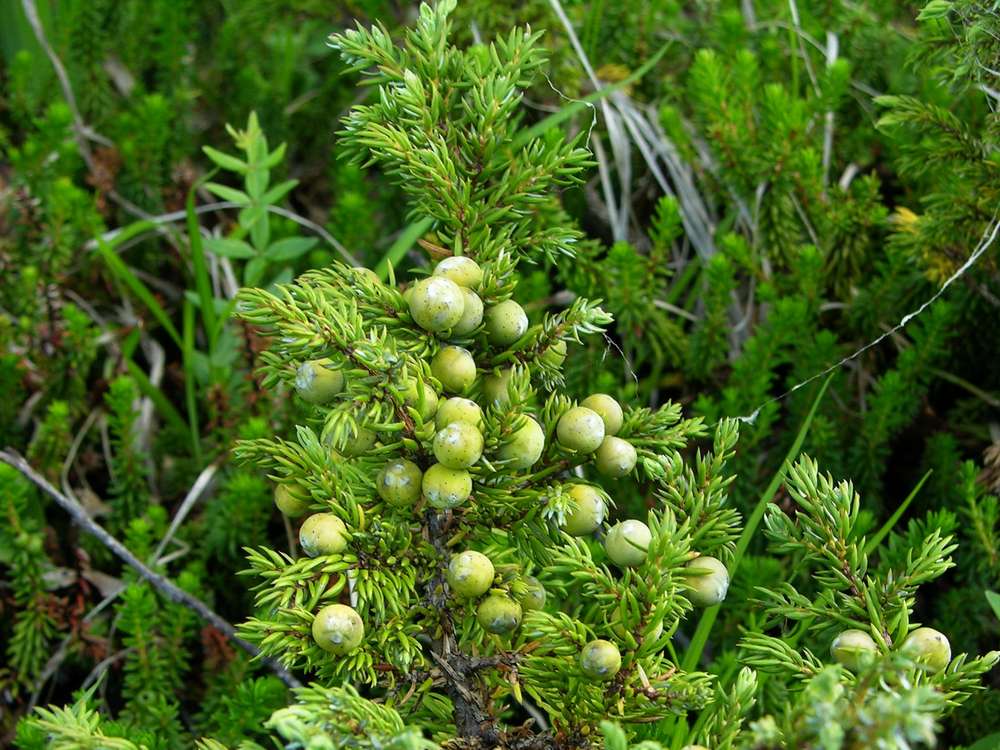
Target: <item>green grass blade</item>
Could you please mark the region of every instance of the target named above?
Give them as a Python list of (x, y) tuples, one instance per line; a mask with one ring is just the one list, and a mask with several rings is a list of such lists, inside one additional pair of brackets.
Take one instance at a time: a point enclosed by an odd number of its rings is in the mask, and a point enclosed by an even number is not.
[(411, 224), (404, 229), (376, 266), (374, 272), (384, 281), (388, 279), (389, 265), (397, 266), (405, 254), (424, 233), (429, 229), (433, 222), (429, 217)]
[(194, 351), (194, 309), (191, 303), (185, 299), (183, 309), (183, 344), (182, 348), (185, 383), (185, 392), (188, 415), (188, 423), (191, 435), (193, 456), (200, 468), (202, 462), (197, 407), (196, 381), (193, 363)]
[(929, 469), (918, 482), (910, 493), (902, 502), (893, 514), (872, 538), (866, 544), (864, 548), (864, 553), (868, 555), (872, 553), (891, 530), (916, 496), (922, 487), (934, 471)]
[[(783, 480), (788, 467), (797, 457), (821, 401), (834, 374), (830, 374), (823, 383), (794, 441), (780, 467), (759, 499), (738, 540), (731, 570), (734, 576), (738, 571), (739, 565), (762, 518), (766, 508)], [(704, 610), (688, 649), (685, 654), (682, 666), (685, 671), (693, 671), (698, 665), (704, 648), (721, 606), (715, 605)]]
[(181, 432), (189, 431), (188, 425), (160, 389), (151, 382), (146, 374), (133, 360), (126, 358), (123, 362), (128, 372), (136, 382), (141, 393), (150, 399), (162, 417), (175, 429)]
[(216, 316), (211, 284), (208, 272), (198, 219), (195, 209), (194, 196), (198, 185), (197, 183), (189, 190), (186, 201), (187, 225), (190, 248), (194, 272), (196, 289), (200, 300), (200, 307), (204, 328), (208, 342), (209, 356), (214, 352), (217, 333)]
[(181, 337), (165, 311), (148, 288), (127, 266), (109, 245), (98, 238), (97, 245), (98, 251), (111, 271), (118, 280), (126, 286), (140, 299), (171, 337), (178, 346), (182, 347)]
[(511, 142), (511, 150), (516, 151), (524, 146), (533, 139), (539, 137), (552, 128), (557, 126), (593, 103), (605, 98), (616, 91), (620, 90), (638, 81), (655, 66), (666, 52), (672, 42), (668, 42), (663, 46), (639, 68), (626, 78), (612, 85), (604, 87), (581, 99), (568, 102), (556, 112), (550, 115), (529, 128), (520, 132), (516, 138)]

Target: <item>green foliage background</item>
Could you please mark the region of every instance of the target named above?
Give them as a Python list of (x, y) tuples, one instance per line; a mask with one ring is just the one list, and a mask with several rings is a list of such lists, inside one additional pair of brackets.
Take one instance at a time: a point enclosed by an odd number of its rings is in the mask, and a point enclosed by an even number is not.
[[(355, 23), (411, 26), (417, 7), (383, 2), (40, 1), (0, 5), (0, 444), (17, 449), (137, 555), (236, 623), (251, 612), (243, 547), (288, 548), (292, 533), (271, 502), (271, 486), (257, 470), (231, 462), (232, 443), (289, 434), (308, 412), (295, 400), (262, 384), (265, 342), (231, 314), (241, 284), (268, 286), (338, 259), (384, 271), (391, 259), (398, 279), (458, 240), (446, 220), (429, 230), (419, 196), (385, 172), (345, 160), (337, 133), (350, 106), (370, 102), (371, 87), (325, 43), (328, 35)], [(790, 448), (821, 383), (787, 392), (879, 337), (934, 294), (987, 236), (1000, 206), (997, 103), (1000, 23), (990, 2), (707, 2), (470, 2), (454, 14), (455, 41), (471, 46), (525, 23), (544, 31), (549, 60), (518, 115), (526, 129), (560, 111), (559, 127), (595, 153), (584, 183), (534, 207), (536, 228), (572, 231), (578, 255), (571, 262), (539, 244), (516, 294), (535, 322), (579, 296), (602, 299), (616, 324), (568, 360), (566, 391), (574, 398), (601, 389), (636, 407), (674, 401), (709, 424), (747, 415), (730, 468), (734, 504), (747, 516)], [(884, 567), (933, 528), (956, 537), (955, 567), (921, 593), (915, 618), (950, 634), (955, 653), (995, 649), (1000, 621), (983, 592), (1000, 589), (1000, 426), (1000, 282), (995, 245), (933, 305), (902, 329), (835, 369), (802, 448), (835, 477), (851, 478), (863, 499), (855, 533), (872, 535), (920, 485), (885, 539)], [(0, 738), (13, 739), (18, 720), (36, 705), (67, 704), (81, 688), (113, 718), (100, 731), (152, 747), (183, 747), (200, 735), (228, 744), (266, 738), (265, 721), (290, 701), (286, 688), (184, 608), (162, 599), (7, 466), (0, 466), (0, 640), (4, 645)], [(766, 626), (754, 587), (810, 586), (798, 567), (770, 555), (762, 537), (749, 550), (713, 635), (711, 672), (735, 675), (737, 640)], [(939, 745), (959, 748), (1000, 730), (1000, 676), (995, 673), (941, 728)], [(24, 10), (35, 7), (47, 44), (65, 67), (72, 103)], [(624, 481), (615, 494), (621, 507), (639, 512), (652, 500)], [(602, 86), (620, 87), (589, 108), (575, 102), (596, 90), (583, 56)], [(41, 725), (20, 724), (24, 747), (45, 746)], [(192, 504), (184, 500), (200, 476), (209, 483)], [(763, 705), (782, 705), (763, 685)]]

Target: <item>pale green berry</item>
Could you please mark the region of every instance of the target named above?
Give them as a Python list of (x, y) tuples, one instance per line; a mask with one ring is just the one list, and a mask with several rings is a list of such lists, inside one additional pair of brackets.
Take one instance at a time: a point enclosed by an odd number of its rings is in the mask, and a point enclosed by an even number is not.
[(688, 593), (688, 597), (695, 606), (706, 607), (718, 604), (724, 600), (727, 594), (730, 580), (728, 572), (724, 564), (716, 558), (709, 556), (701, 556), (687, 563), (687, 569), (694, 574), (687, 578), (687, 582), (691, 589)]
[(331, 653), (342, 656), (351, 653), (361, 644), (364, 636), (364, 624), (359, 614), (351, 607), (340, 604), (331, 604), (321, 609), (316, 615), (312, 625), (312, 634), (314, 639), (319, 647)]
[(502, 407), (508, 406), (511, 401), (508, 388), (513, 372), (512, 368), (505, 370), (500, 370), (497, 374), (491, 373), (486, 375), (483, 379), (483, 395), (487, 404)]
[(597, 393), (589, 396), (580, 403), (581, 406), (591, 409), (601, 417), (605, 425), (605, 435), (615, 436), (622, 427), (624, 417), (622, 408), (616, 400), (607, 394)]
[(602, 442), (595, 454), (595, 461), (598, 471), (603, 475), (614, 478), (622, 477), (630, 473), (637, 463), (637, 451), (628, 441), (612, 436), (607, 436)]
[(288, 517), (299, 517), (308, 511), (310, 504), (310, 498), (308, 493), (301, 485), (277, 484), (274, 490), (274, 502), (279, 511)]
[[(618, 638), (625, 639), (625, 629), (622, 624), (622, 617), (619, 609), (615, 609), (613, 613), (609, 624), (612, 631)], [(659, 639), (663, 632), (663, 622), (662, 619), (652, 628), (652, 631), (643, 636), (649, 641), (655, 641)], [(644, 634), (636, 633), (637, 637)]]
[(343, 453), (351, 458), (365, 454), (373, 448), (377, 440), (377, 435), (374, 431), (361, 427), (355, 436), (349, 437), (347, 442), (343, 448)]
[(453, 422), (464, 422), (482, 429), (484, 423), (482, 409), (472, 400), (460, 397), (452, 397), (441, 403), (435, 416), (436, 427), (440, 429)]
[(596, 450), (601, 444), (605, 436), (604, 422), (598, 414), (589, 408), (578, 406), (570, 409), (561, 416), (557, 424), (556, 432), (559, 443), (566, 448), (583, 453), (590, 453)]
[(868, 633), (857, 629), (847, 629), (840, 633), (833, 641), (831, 645), (831, 655), (839, 663), (855, 672), (863, 665), (873, 659), (877, 651), (876, 643)]
[(456, 596), (468, 599), (476, 598), (486, 593), (492, 585), (495, 575), (494, 566), (488, 557), (479, 552), (468, 550), (455, 555), (451, 558), (446, 575), (447, 581), (451, 590)]
[(441, 260), (434, 269), (434, 275), (446, 277), (460, 286), (475, 290), (482, 283), (483, 272), (479, 265), (473, 259), (466, 256), (453, 256)]
[(500, 594), (491, 594), (480, 603), (477, 609), (477, 618), (481, 626), (488, 632), (496, 634), (503, 634), (511, 632), (520, 625), (523, 614), (521, 605), (506, 595)]
[(431, 506), (441, 509), (454, 508), (465, 502), (472, 493), (472, 477), (466, 470), (449, 468), (437, 463), (428, 468), (424, 473), (422, 481), (422, 492)]
[(434, 454), (439, 463), (450, 469), (463, 469), (471, 467), (480, 459), (483, 449), (483, 436), (476, 426), (463, 422), (454, 422), (444, 427), (436, 433), (433, 444)]
[(299, 535), (300, 545), (307, 556), (312, 557), (337, 554), (345, 550), (348, 543), (348, 533), (344, 522), (338, 517), (331, 513), (318, 513), (307, 518), (300, 528)]
[(415, 463), (405, 459), (390, 460), (377, 476), (376, 485), (379, 496), (388, 503), (398, 506), (412, 505), (420, 498), (423, 473)]
[(591, 485), (579, 483), (570, 486), (568, 492), (572, 500), (572, 505), (566, 516), (562, 527), (564, 531), (573, 536), (585, 536), (593, 533), (603, 523), (606, 513), (606, 505), (604, 499), (599, 491)]
[(901, 648), (902, 652), (918, 663), (924, 665), (932, 673), (938, 673), (945, 669), (951, 661), (951, 649), (948, 637), (933, 628), (921, 627), (910, 633), (904, 641)]
[(498, 453), (501, 460), (508, 461), (507, 467), (514, 469), (526, 469), (532, 467), (541, 457), (545, 444), (545, 433), (541, 426), (531, 417), (527, 417), (522, 426), (515, 430), (501, 446)]
[(555, 368), (560, 368), (566, 359), (567, 351), (567, 344), (565, 340), (560, 339), (544, 349), (540, 356), (540, 360)]
[(631, 519), (620, 522), (610, 529), (605, 539), (605, 549), (611, 561), (622, 568), (639, 566), (646, 560), (648, 547), (652, 539), (651, 531), (646, 524), (637, 520)]
[(344, 376), (340, 369), (334, 368), (330, 359), (319, 359), (302, 363), (297, 370), (294, 384), (298, 395), (309, 403), (320, 404), (328, 402), (343, 390), (345, 382)]
[(439, 399), (433, 388), (425, 382), (420, 384), (416, 379), (412, 379), (407, 383), (404, 395), (404, 403), (418, 410), (422, 420), (426, 422), (434, 416), (438, 408)]
[(708, 750), (710, 749), (702, 745), (693, 744), (691, 745), (686, 745), (680, 750)]
[(414, 284), (408, 300), (411, 315), (419, 327), (431, 332), (438, 333), (450, 330), (461, 320), (464, 308), (464, 296), (459, 286), (449, 279), (442, 276), (433, 276), (421, 280)]
[(536, 577), (528, 575), (529, 576), (522, 576), (512, 587), (515, 598), (521, 605), (523, 611), (543, 610), (546, 600), (546, 591), (544, 587)]
[(462, 287), (464, 305), (462, 317), (452, 328), (452, 335), (456, 337), (462, 337), (467, 336), (480, 326), (483, 320), (484, 314), (484, 306), (482, 300), (475, 292), (470, 289)]
[(433, 358), (431, 364), (431, 372), (441, 383), (445, 391), (455, 393), (465, 393), (475, 381), (477, 371), (475, 361), (471, 353), (462, 347), (450, 345), (441, 348)]
[(580, 657), (580, 664), (581, 670), (589, 679), (597, 681), (606, 681), (612, 679), (620, 670), (622, 661), (620, 652), (616, 645), (609, 641), (601, 639), (596, 639), (584, 645)]
[(488, 339), (492, 345), (506, 347), (512, 344), (522, 337), (528, 328), (528, 318), (523, 308), (516, 301), (508, 300), (490, 307), (486, 311), (484, 317)]

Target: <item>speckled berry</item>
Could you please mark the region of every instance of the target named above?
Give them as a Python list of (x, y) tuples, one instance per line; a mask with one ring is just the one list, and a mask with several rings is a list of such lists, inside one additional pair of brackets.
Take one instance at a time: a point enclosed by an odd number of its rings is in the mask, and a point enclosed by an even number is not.
[(522, 337), (528, 328), (528, 318), (523, 308), (516, 301), (508, 300), (492, 306), (486, 310), (484, 318), (489, 342), (495, 346), (508, 347)]
[(483, 412), (479, 405), (470, 399), (459, 397), (452, 397), (441, 403), (435, 416), (435, 426), (440, 429), (453, 422), (464, 422), (482, 429), (483, 425)]
[(527, 417), (522, 425), (515, 430), (501, 446), (498, 453), (501, 460), (508, 461), (507, 467), (513, 469), (526, 469), (532, 467), (541, 457), (545, 444), (545, 433), (541, 426), (531, 417)]
[(441, 276), (449, 279), (460, 286), (474, 290), (479, 288), (483, 277), (483, 272), (477, 262), (466, 256), (453, 256), (441, 260), (434, 269), (434, 275)]
[(364, 637), (364, 624), (359, 614), (351, 607), (340, 604), (331, 604), (320, 610), (316, 615), (312, 625), (312, 631), (313, 637), (319, 647), (331, 653), (342, 656), (350, 653), (359, 647)]
[(513, 370), (507, 369), (494, 373), (489, 373), (483, 379), (483, 395), (487, 406), (492, 405), (503, 407), (508, 406), (511, 401), (508, 389)]
[(688, 593), (688, 597), (695, 606), (706, 607), (718, 604), (724, 600), (727, 594), (730, 580), (728, 572), (724, 564), (716, 558), (703, 555), (687, 563), (687, 569), (693, 574), (687, 578), (687, 582), (691, 589)]
[(566, 358), (567, 352), (567, 346), (566, 341), (560, 339), (544, 349), (540, 355), (540, 360), (555, 368), (561, 368)]
[(581, 651), (580, 660), (581, 671), (591, 680), (600, 681), (606, 681), (611, 679), (617, 674), (621, 667), (621, 655), (617, 646), (609, 641), (601, 639), (596, 639), (586, 644)]
[(606, 503), (600, 492), (591, 485), (579, 483), (571, 485), (568, 489), (568, 494), (572, 500), (571, 507), (566, 516), (562, 527), (564, 531), (573, 536), (585, 536), (593, 533), (603, 523), (606, 513)]
[(901, 647), (902, 652), (918, 663), (923, 665), (932, 673), (938, 673), (945, 669), (951, 661), (951, 649), (948, 637), (933, 628), (921, 627), (908, 634)]
[(441, 509), (454, 508), (465, 502), (472, 493), (472, 479), (468, 471), (461, 469), (451, 469), (439, 463), (431, 466), (424, 473), (422, 481), (422, 492), (431, 506)]
[(570, 409), (563, 414), (558, 421), (556, 430), (558, 441), (563, 447), (583, 453), (590, 453), (596, 450), (601, 444), (605, 436), (604, 422), (598, 414), (589, 408), (578, 406)]
[(486, 593), (492, 585), (495, 575), (494, 566), (488, 557), (479, 552), (469, 550), (457, 554), (451, 557), (446, 575), (447, 581), (452, 592), (459, 597), (469, 599), (476, 598)]
[(274, 491), (274, 502), (279, 511), (288, 517), (298, 517), (309, 511), (310, 499), (308, 492), (299, 484), (276, 484)]
[(385, 465), (377, 477), (376, 484), (377, 492), (382, 499), (393, 505), (402, 506), (414, 504), (420, 498), (423, 473), (417, 465), (411, 461), (404, 459), (395, 459)]
[(411, 379), (407, 384), (404, 393), (404, 403), (416, 409), (425, 422), (431, 419), (436, 413), (439, 403), (439, 399), (433, 388), (426, 382), (421, 384), (415, 379)]
[(411, 316), (420, 327), (430, 332), (439, 333), (450, 330), (461, 320), (464, 309), (464, 296), (459, 286), (449, 279), (442, 276), (433, 276), (421, 280), (414, 284), (408, 300)]
[(454, 393), (464, 393), (471, 387), (475, 380), (477, 372), (475, 360), (470, 352), (462, 347), (450, 345), (441, 348), (433, 358), (431, 364), (431, 372), (441, 383), (444, 391)]
[(347, 547), (349, 536), (344, 522), (338, 517), (331, 513), (316, 513), (306, 519), (299, 531), (299, 541), (303, 551), (308, 557), (316, 557), (322, 555), (332, 555), (344, 551)]
[(309, 403), (320, 404), (328, 402), (343, 390), (345, 382), (344, 376), (340, 369), (334, 367), (330, 359), (319, 359), (302, 363), (297, 369), (294, 384), (296, 391), (301, 398)]
[(436, 433), (433, 444), (433, 449), (435, 457), (439, 463), (450, 469), (463, 469), (471, 467), (480, 459), (483, 449), (483, 436), (476, 426), (463, 422), (454, 422), (444, 427)]
[(377, 434), (373, 431), (363, 427), (358, 429), (357, 434), (348, 438), (346, 443), (343, 448), (343, 454), (350, 457), (354, 457), (362, 455), (366, 453), (372, 449), (377, 441)]
[(543, 610), (546, 600), (546, 591), (544, 587), (536, 577), (528, 575), (518, 579), (512, 587), (512, 592), (515, 598), (521, 605), (523, 611)]
[(509, 633), (514, 630), (520, 625), (523, 614), (521, 605), (506, 595), (500, 594), (491, 594), (480, 603), (477, 609), (477, 618), (483, 629), (490, 633), (499, 634)]
[(651, 531), (645, 523), (632, 519), (617, 523), (609, 532), (605, 539), (605, 549), (611, 561), (622, 568), (639, 566), (646, 560), (648, 547), (652, 539)]
[(831, 645), (831, 655), (837, 662), (854, 671), (866, 663), (871, 661), (877, 652), (876, 643), (868, 633), (857, 629), (847, 629), (836, 636)]
[(473, 290), (462, 287), (464, 304), (463, 313), (460, 319), (453, 327), (451, 331), (453, 337), (464, 337), (469, 335), (481, 325), (484, 317), (484, 306), (482, 300)]
[(605, 435), (612, 436), (617, 434), (622, 427), (624, 416), (620, 404), (613, 398), (607, 394), (597, 393), (589, 396), (580, 403), (581, 406), (588, 408), (597, 413), (605, 424)]
[(630, 473), (635, 467), (637, 460), (637, 451), (628, 441), (612, 436), (607, 436), (602, 442), (595, 454), (595, 461), (598, 471), (603, 475), (614, 478), (622, 477)]

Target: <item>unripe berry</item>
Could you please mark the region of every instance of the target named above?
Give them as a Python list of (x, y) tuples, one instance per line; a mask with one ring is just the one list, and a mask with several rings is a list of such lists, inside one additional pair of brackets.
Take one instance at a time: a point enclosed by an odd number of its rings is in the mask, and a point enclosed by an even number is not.
[(356, 436), (349, 438), (343, 449), (343, 454), (352, 457), (363, 455), (373, 448), (377, 440), (377, 434), (373, 431), (362, 427), (359, 428)]
[(446, 277), (463, 288), (478, 289), (483, 277), (482, 270), (476, 261), (466, 256), (453, 256), (441, 260), (434, 269), (434, 275)]
[(854, 671), (858, 670), (860, 666), (872, 660), (877, 651), (876, 643), (868, 633), (857, 629), (847, 629), (840, 633), (833, 641), (831, 645), (831, 655), (837, 662)]
[(573, 501), (573, 506), (566, 516), (562, 527), (564, 531), (573, 536), (585, 536), (593, 533), (603, 523), (606, 512), (606, 507), (604, 499), (598, 490), (592, 486), (580, 483), (572, 485), (568, 492)]
[(332, 513), (317, 513), (306, 519), (299, 530), (299, 541), (304, 553), (310, 557), (316, 557), (322, 555), (331, 555), (339, 553), (346, 549), (348, 542), (348, 535), (346, 527), (342, 520)]
[(451, 469), (464, 469), (472, 466), (480, 459), (483, 449), (483, 437), (479, 430), (476, 426), (463, 422), (454, 422), (439, 430), (435, 436), (433, 444), (434, 455), (440, 464)]
[(560, 339), (542, 351), (540, 356), (540, 360), (556, 368), (560, 368), (563, 364), (566, 358), (567, 352), (567, 345), (565, 341)]
[(452, 397), (441, 403), (435, 416), (435, 424), (438, 430), (454, 422), (462, 422), (473, 425), (481, 430), (483, 426), (483, 413), (479, 405), (470, 399), (459, 397)]
[(431, 364), (431, 372), (441, 383), (444, 390), (448, 392), (463, 393), (472, 385), (476, 377), (476, 363), (471, 353), (462, 347), (454, 346), (446, 346), (441, 348), (433, 358)]
[(522, 606), (506, 595), (500, 594), (491, 594), (480, 603), (477, 609), (477, 618), (481, 626), (488, 632), (496, 634), (503, 634), (511, 632), (520, 625), (522, 618)]
[(577, 406), (570, 409), (563, 414), (558, 421), (556, 430), (559, 443), (566, 448), (583, 453), (590, 453), (596, 450), (601, 444), (605, 436), (604, 422), (598, 414), (589, 408)]
[(598, 471), (605, 476), (616, 478), (625, 476), (633, 470), (638, 459), (636, 449), (628, 441), (612, 436), (607, 436), (602, 442), (595, 454), (595, 461)]
[(597, 681), (606, 681), (611, 679), (617, 674), (621, 667), (621, 655), (617, 646), (609, 641), (601, 639), (596, 639), (588, 643), (583, 647), (580, 657), (581, 670), (589, 679)]
[(546, 590), (539, 580), (533, 576), (523, 576), (511, 587), (516, 600), (521, 604), (523, 611), (543, 610), (546, 600)]
[(598, 393), (589, 396), (580, 403), (581, 406), (591, 409), (601, 417), (605, 425), (605, 435), (615, 436), (622, 427), (624, 417), (622, 409), (619, 403), (609, 395)]
[(471, 475), (465, 470), (448, 468), (439, 463), (433, 465), (424, 472), (422, 483), (422, 492), (431, 506), (441, 509), (454, 508), (465, 502), (472, 493), (472, 482)]
[(693, 745), (688, 745), (684, 746), (681, 750), (708, 750), (710, 749), (702, 745), (695, 745), (691, 744)]
[(363, 266), (356, 267), (352, 267), (349, 271), (357, 277), (363, 278), (368, 281), (377, 285), (381, 285), (382, 281), (374, 270)]
[(433, 276), (421, 280), (412, 286), (408, 301), (411, 316), (421, 328), (434, 333), (444, 332), (453, 328), (461, 319), (464, 309), (464, 296), (459, 286), (449, 279), (442, 276)]
[(496, 375), (492, 373), (486, 375), (483, 380), (483, 394), (487, 405), (494, 405), (502, 407), (510, 405), (510, 397), (508, 392), (508, 388), (513, 371), (509, 369), (499, 371)]
[(308, 511), (310, 502), (309, 494), (300, 485), (278, 484), (274, 490), (274, 502), (279, 511), (288, 517), (299, 517)]
[(495, 569), (489, 558), (481, 553), (469, 550), (455, 555), (451, 558), (446, 575), (447, 581), (451, 590), (456, 596), (469, 599), (476, 598), (486, 593), (492, 585), (495, 575)]
[(688, 598), (695, 606), (706, 607), (718, 604), (725, 599), (729, 584), (729, 574), (723, 563), (714, 557), (708, 556), (701, 556), (687, 563), (687, 569), (695, 574), (687, 578), (687, 582), (691, 589), (688, 593)]
[(377, 492), (381, 498), (390, 504), (400, 506), (413, 504), (420, 498), (423, 473), (415, 463), (405, 459), (397, 459), (389, 462), (380, 472), (376, 481)]
[(421, 384), (417, 380), (413, 379), (407, 383), (404, 395), (404, 403), (418, 410), (421, 417), (425, 422), (435, 415), (438, 408), (439, 399), (433, 388), (425, 382)]
[(364, 634), (364, 624), (359, 614), (351, 607), (340, 604), (331, 604), (320, 610), (316, 615), (312, 625), (312, 635), (317, 644), (323, 649), (334, 654), (343, 656), (353, 651), (361, 644)]
[(951, 661), (951, 649), (948, 637), (933, 628), (921, 627), (910, 633), (903, 642), (901, 649), (905, 654), (915, 661), (926, 666), (931, 673), (937, 673), (945, 669)]
[(302, 363), (297, 369), (294, 385), (299, 396), (309, 403), (320, 404), (328, 402), (343, 390), (345, 379), (343, 374), (339, 369), (335, 369), (330, 359), (319, 359)]
[(510, 461), (507, 466), (513, 469), (526, 469), (532, 467), (540, 458), (545, 446), (545, 432), (535, 419), (531, 417), (527, 417), (523, 425), (514, 431), (503, 445), (499, 448), (499, 457), (505, 461)]
[(496, 346), (508, 347), (522, 337), (528, 329), (528, 318), (523, 308), (516, 302), (512, 300), (507, 300), (491, 307), (487, 310), (484, 317), (488, 336), (490, 343)]
[(631, 519), (617, 523), (609, 532), (605, 540), (605, 549), (610, 560), (620, 567), (635, 567), (640, 565), (646, 560), (648, 547), (652, 539), (651, 531), (646, 524), (637, 520)]
[(452, 335), (456, 337), (463, 337), (470, 334), (481, 325), (484, 315), (484, 306), (482, 300), (473, 290), (462, 287), (462, 291), (464, 303), (463, 313), (460, 319), (452, 328)]

